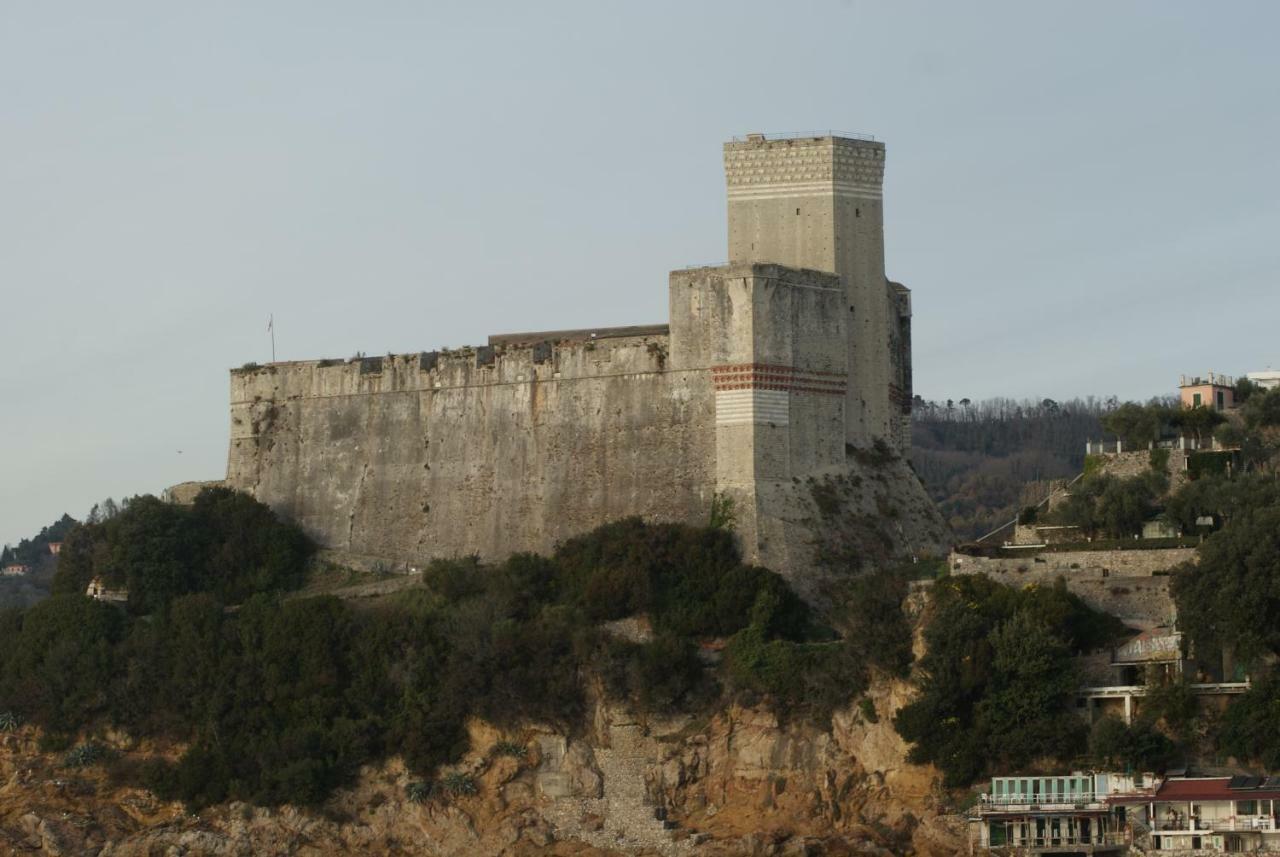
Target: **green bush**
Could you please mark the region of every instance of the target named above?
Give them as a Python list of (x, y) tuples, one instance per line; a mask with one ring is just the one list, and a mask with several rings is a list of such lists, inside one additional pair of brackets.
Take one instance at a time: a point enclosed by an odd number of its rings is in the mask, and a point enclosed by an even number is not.
[(83, 594), (92, 579), (101, 578), (110, 589), (128, 589), (130, 611), (138, 615), (155, 613), (179, 596), (197, 592), (210, 592), (225, 603), (238, 603), (256, 593), (288, 590), (300, 587), (313, 546), (296, 526), (279, 520), (269, 508), (247, 495), (224, 487), (205, 488), (190, 507), (169, 504), (151, 496), (133, 497), (119, 514), (96, 523), (80, 525), (67, 534), (53, 583), (54, 594)]
[(1224, 714), (1218, 736), (1220, 752), (1240, 759), (1253, 761), (1268, 771), (1280, 768), (1280, 733), (1276, 729), (1277, 717), (1280, 717), (1280, 677), (1273, 673), (1256, 682), (1251, 689), (1236, 699)]
[(1197, 451), (1189, 454), (1187, 462), (1187, 468), (1188, 478), (1194, 481), (1209, 476), (1223, 476), (1227, 474), (1233, 457), (1233, 453), (1226, 451)]
[(866, 722), (874, 724), (879, 722), (878, 714), (873, 700), (868, 697), (863, 697), (859, 704), (859, 710)]
[(1089, 755), (1095, 764), (1104, 769), (1149, 770), (1163, 771), (1178, 760), (1179, 754), (1173, 742), (1156, 728), (1150, 720), (1140, 720), (1132, 725), (1126, 725), (1119, 717), (1109, 716), (1097, 720), (1090, 731), (1088, 742)]
[(493, 754), (499, 756), (508, 756), (522, 759), (526, 758), (528, 751), (525, 745), (515, 742), (506, 740), (502, 740), (495, 743), (492, 749)]
[(440, 791), (447, 796), (454, 797), (472, 796), (478, 793), (478, 784), (472, 775), (456, 772), (451, 772), (444, 775), (439, 782)]
[(63, 763), (64, 767), (73, 768), (83, 768), (98, 764), (111, 758), (113, 754), (106, 748), (98, 744), (90, 742), (77, 745), (64, 756)]

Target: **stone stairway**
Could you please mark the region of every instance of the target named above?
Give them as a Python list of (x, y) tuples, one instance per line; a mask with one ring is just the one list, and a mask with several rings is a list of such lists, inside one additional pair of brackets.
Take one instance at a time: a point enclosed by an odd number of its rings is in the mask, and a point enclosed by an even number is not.
[(640, 724), (629, 722), (613, 722), (608, 729), (609, 747), (595, 750), (595, 761), (602, 778), (603, 796), (599, 798), (576, 797), (558, 788), (563, 785), (559, 777), (569, 778), (564, 774), (547, 773), (540, 776), (539, 782), (544, 794), (551, 796), (558, 791), (561, 795), (546, 814), (560, 837), (579, 839), (597, 847), (630, 850), (647, 850), (674, 857), (688, 853), (688, 845), (673, 838), (675, 823), (667, 819), (665, 808), (654, 805), (647, 797), (644, 775), (652, 762)]

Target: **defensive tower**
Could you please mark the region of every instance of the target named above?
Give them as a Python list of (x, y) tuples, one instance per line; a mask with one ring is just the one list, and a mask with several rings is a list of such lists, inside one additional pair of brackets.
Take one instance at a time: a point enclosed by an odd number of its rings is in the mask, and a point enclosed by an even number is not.
[(706, 522), (712, 504), (729, 500), (743, 556), (786, 574), (803, 594), (816, 594), (820, 575), (876, 555), (937, 548), (944, 528), (904, 458), (910, 399), (909, 291), (885, 280), (881, 198), (884, 146), (871, 140), (832, 135), (771, 140), (755, 135), (725, 144), (730, 263), (719, 266), (679, 269), (669, 275), (669, 324), (496, 335), (482, 346), (437, 352), (251, 365), (232, 371), (228, 485), (249, 492), (300, 524), (322, 545), (357, 557), (414, 564), (440, 557), (472, 555), (495, 560), (516, 551), (541, 550), (606, 522), (633, 515), (656, 521)]
[(774, 138), (755, 133), (723, 145), (727, 189), (729, 256), (730, 262), (765, 262), (836, 273), (841, 277), (847, 298), (848, 370), (851, 378), (846, 393), (846, 441), (860, 447), (882, 438), (905, 450), (910, 432), (903, 427), (910, 405), (910, 372), (908, 360), (910, 303), (907, 289), (888, 285), (885, 276), (883, 216), (884, 145), (869, 138), (834, 135)]

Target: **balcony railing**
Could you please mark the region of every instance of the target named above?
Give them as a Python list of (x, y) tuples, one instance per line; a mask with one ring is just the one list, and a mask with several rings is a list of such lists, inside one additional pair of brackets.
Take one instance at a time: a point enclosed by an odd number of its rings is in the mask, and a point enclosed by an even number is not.
[(1036, 836), (1021, 838), (1015, 840), (1011, 838), (998, 845), (992, 844), (987, 845), (987, 849), (1014, 848), (1038, 848), (1068, 846), (1101, 845), (1124, 845), (1128, 843), (1125, 833), (1111, 832), (1103, 834), (1096, 834), (1087, 837), (1081, 836)]
[(1032, 795), (1021, 794), (993, 795), (983, 794), (980, 799), (982, 804), (992, 806), (1064, 805), (1088, 804), (1101, 803), (1103, 798), (1092, 792), (1064, 792), (1060, 793), (1047, 793)]
[(1277, 830), (1275, 819), (1268, 817), (1248, 817), (1233, 817), (1222, 819), (1193, 819), (1193, 826), (1188, 826), (1185, 821), (1167, 821), (1159, 823), (1156, 827), (1157, 832), (1177, 832), (1188, 833), (1211, 832), (1268, 831)]

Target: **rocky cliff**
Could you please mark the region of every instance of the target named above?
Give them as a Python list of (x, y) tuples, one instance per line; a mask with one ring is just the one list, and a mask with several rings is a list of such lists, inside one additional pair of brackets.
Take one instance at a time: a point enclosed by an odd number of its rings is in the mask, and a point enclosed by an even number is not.
[(222, 805), (194, 815), (121, 781), (148, 758), (173, 754), (178, 749), (135, 744), (122, 735), (106, 737), (119, 755), (103, 766), (66, 768), (60, 755), (39, 752), (36, 734), (26, 729), (4, 736), (0, 759), (0, 852), (135, 857), (155, 855), (314, 855), (348, 853), (379, 855), (589, 855), (956, 854), (964, 849), (962, 821), (947, 813), (934, 770), (904, 763), (905, 748), (888, 721), (908, 692), (900, 682), (881, 682), (863, 704), (838, 713), (827, 730), (783, 722), (763, 708), (730, 707), (704, 719), (643, 722), (618, 709), (600, 705), (586, 734), (570, 735), (535, 726), (518, 735), (502, 735), (481, 723), (472, 724), (472, 752), (453, 770), (471, 778), (476, 793), (411, 801), (410, 776), (398, 760), (364, 770), (359, 782), (316, 810)]

